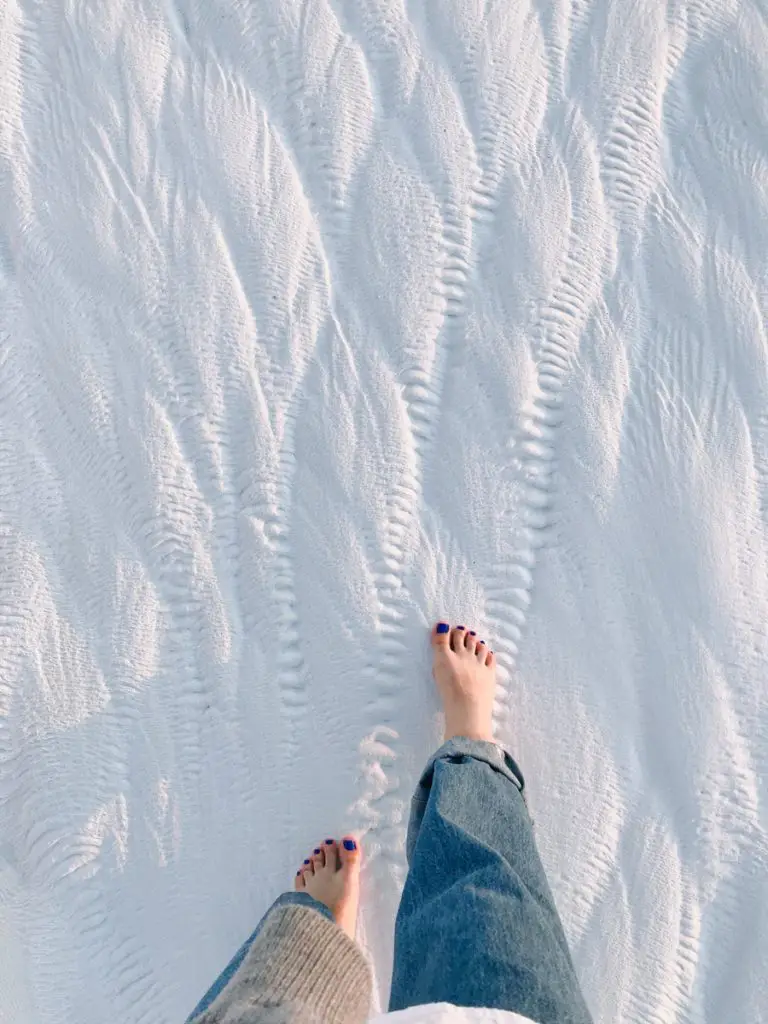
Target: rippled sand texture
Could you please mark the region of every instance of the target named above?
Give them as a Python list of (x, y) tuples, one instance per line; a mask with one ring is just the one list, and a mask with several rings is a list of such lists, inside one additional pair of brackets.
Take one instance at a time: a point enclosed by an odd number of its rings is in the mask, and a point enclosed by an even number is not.
[(8, 0), (0, 9), (0, 1021), (18, 1024), (178, 1024), (322, 836), (358, 829), (366, 855), (359, 935), (375, 966), (377, 1006), (387, 1006), (394, 915), (405, 874), (404, 839), (412, 787), (441, 734), (426, 637), (438, 615), (477, 626), (500, 657), (498, 732), (525, 770), (539, 841), (591, 1008), (600, 1022), (758, 1024), (768, 1004), (768, 718), (766, 688), (768, 623), (768, 14), (764, 0), (497, 0), (67, 0)]

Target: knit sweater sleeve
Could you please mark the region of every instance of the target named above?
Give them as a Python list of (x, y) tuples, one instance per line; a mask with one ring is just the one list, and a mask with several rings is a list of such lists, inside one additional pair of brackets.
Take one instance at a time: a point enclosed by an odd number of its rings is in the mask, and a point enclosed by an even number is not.
[(372, 982), (370, 968), (359, 947), (335, 924), (312, 908), (287, 904), (270, 911), (261, 930), (238, 969), (210, 1006), (193, 1020), (191, 1024), (363, 1024), (369, 1017)]

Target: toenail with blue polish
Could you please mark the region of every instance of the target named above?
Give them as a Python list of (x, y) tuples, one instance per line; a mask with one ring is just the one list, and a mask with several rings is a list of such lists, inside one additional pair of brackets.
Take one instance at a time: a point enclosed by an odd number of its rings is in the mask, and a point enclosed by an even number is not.
[(463, 630), (466, 628), (462, 625), (458, 625), (456, 628), (459, 630)]
[(449, 632), (449, 625), (446, 623), (440, 622), (437, 627), (437, 634), (443, 634)]
[(470, 631), (469, 635), (474, 636), (476, 635), (476, 631)]
[(479, 643), (481, 644), (485, 644), (485, 641), (484, 640), (480, 640)]
[(321, 852), (320, 849), (321, 848), (316, 848), (313, 852), (315, 853), (313, 854), (318, 854)]
[(333, 839), (331, 838), (329, 838), (325, 840), (325, 842), (328, 846), (329, 845), (333, 844)]
[(345, 839), (343, 843), (345, 850), (352, 851), (356, 849), (356, 842), (353, 840)]
[(309, 859), (305, 859), (303, 863), (307, 865), (310, 864), (310, 860)]

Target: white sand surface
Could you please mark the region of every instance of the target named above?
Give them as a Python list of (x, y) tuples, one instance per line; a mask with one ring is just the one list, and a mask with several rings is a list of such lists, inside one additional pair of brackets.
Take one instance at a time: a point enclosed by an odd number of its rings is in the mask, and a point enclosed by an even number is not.
[(174, 1024), (184, 1018), (320, 838), (357, 830), (365, 852), (359, 936), (375, 967), (376, 1010), (386, 1007), (409, 802), (423, 763), (440, 741), (439, 706), (430, 675), (428, 629), (439, 616), (480, 629), (501, 662), (497, 730), (525, 771), (541, 850), (590, 1006), (599, 1022), (753, 1024), (768, 1020), (768, 11), (760, 0), (3, 0), (0, 24), (0, 1021), (18, 1024)]

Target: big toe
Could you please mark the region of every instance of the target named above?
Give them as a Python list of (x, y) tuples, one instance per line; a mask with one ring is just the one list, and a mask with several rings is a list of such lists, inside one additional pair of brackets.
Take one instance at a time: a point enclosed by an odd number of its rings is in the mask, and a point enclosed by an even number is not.
[(431, 638), (433, 646), (440, 648), (449, 648), (450, 640), (450, 627), (448, 623), (440, 622), (433, 627)]
[(338, 847), (338, 852), (341, 863), (342, 870), (346, 870), (350, 875), (356, 875), (360, 869), (360, 862), (361, 858), (360, 845), (354, 836), (345, 836), (342, 840)]

